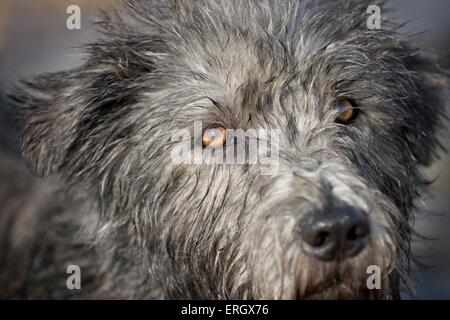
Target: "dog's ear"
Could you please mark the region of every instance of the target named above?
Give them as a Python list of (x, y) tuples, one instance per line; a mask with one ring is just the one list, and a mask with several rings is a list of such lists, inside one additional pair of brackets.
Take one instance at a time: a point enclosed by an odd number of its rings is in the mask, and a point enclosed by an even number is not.
[(22, 151), (32, 171), (36, 174), (42, 176), (55, 173), (63, 160), (64, 155), (76, 136), (76, 132), (79, 125), (79, 115), (81, 106), (77, 105), (77, 100), (73, 93), (76, 88), (71, 71), (52, 74), (42, 75), (30, 81), (24, 81), (14, 86), (8, 96), (16, 116), (15, 122), (21, 141)]
[[(102, 157), (117, 156), (126, 152), (114, 148), (118, 139), (123, 140), (129, 137), (136, 117), (133, 113), (133, 107), (139, 100), (142, 93), (157, 89), (155, 72), (155, 61), (168, 50), (164, 40), (156, 30), (158, 24), (153, 22), (147, 11), (140, 12), (136, 1), (135, 5), (128, 4), (121, 10), (104, 13), (98, 24), (99, 37), (97, 41), (83, 47), (86, 55), (81, 66), (68, 71), (42, 75), (29, 81), (24, 81), (15, 86), (8, 95), (16, 117), (16, 125), (22, 140), (22, 149), (30, 168), (35, 174), (43, 176), (62, 172), (68, 175), (78, 174), (82, 171), (89, 175), (86, 168), (92, 168), (101, 163)], [(110, 157), (104, 162), (111, 163)]]
[(129, 42), (118, 40), (109, 40), (104, 43), (89, 46), (87, 61), (80, 67), (70, 71), (43, 75), (32, 80), (20, 83), (13, 88), (9, 95), (16, 118), (16, 126), (19, 132), (22, 150), (30, 168), (36, 175), (43, 176), (62, 172), (67, 175), (78, 174), (77, 170), (81, 171), (100, 163), (101, 156), (108, 157), (108, 153), (123, 154), (124, 150), (116, 150), (112, 147), (118, 139), (123, 140), (129, 138), (132, 126), (133, 106), (139, 99), (141, 93), (151, 89), (149, 83), (145, 83), (142, 79), (152, 74), (154, 70), (153, 58), (139, 53), (157, 50), (158, 40), (145, 42), (146, 47), (142, 48), (141, 42), (130, 39)]
[(414, 92), (413, 96), (409, 97), (408, 105), (410, 117), (406, 121), (406, 125), (402, 128), (403, 134), (413, 155), (421, 165), (430, 165), (436, 154), (438, 147), (441, 147), (439, 140), (439, 135), (444, 128), (443, 122), (446, 117), (445, 103), (450, 81), (449, 74), (438, 66), (432, 59), (419, 54), (415, 54), (404, 58), (404, 64), (406, 68), (412, 75), (411, 85), (415, 88), (410, 88), (410, 92)]

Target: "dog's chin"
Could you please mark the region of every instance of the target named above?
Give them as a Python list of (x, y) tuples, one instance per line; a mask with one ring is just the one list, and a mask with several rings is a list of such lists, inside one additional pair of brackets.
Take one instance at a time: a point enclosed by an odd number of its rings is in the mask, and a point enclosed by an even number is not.
[(322, 289), (311, 291), (307, 293), (303, 296), (298, 297), (299, 299), (310, 300), (363, 300), (372, 299), (374, 295), (371, 295), (369, 290), (361, 288), (354, 288), (345, 284), (346, 283), (339, 283), (328, 286), (322, 286)]

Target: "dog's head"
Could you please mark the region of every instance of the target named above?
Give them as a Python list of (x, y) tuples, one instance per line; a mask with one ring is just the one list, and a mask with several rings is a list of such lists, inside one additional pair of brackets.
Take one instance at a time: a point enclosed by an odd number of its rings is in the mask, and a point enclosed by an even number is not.
[[(59, 175), (65, 182), (85, 188), (99, 208), (98, 229), (101, 235), (130, 246), (141, 246), (144, 253), (137, 262), (149, 269), (152, 285), (171, 297), (280, 298), (335, 298), (396, 297), (400, 280), (407, 274), (410, 235), (409, 216), (423, 180), (418, 168), (431, 162), (438, 142), (436, 136), (443, 110), (438, 68), (396, 35), (394, 26), (383, 20), (381, 30), (369, 30), (367, 25), (369, 1), (191, 1), (132, 1), (129, 9), (105, 20), (99, 40), (87, 47), (87, 60), (81, 67), (66, 72), (42, 76), (15, 91), (14, 99), (19, 107), (19, 122), (22, 128), (23, 149), (31, 167), (39, 175)], [(268, 142), (270, 169), (258, 158), (251, 164), (247, 154), (242, 162), (236, 162), (240, 151), (259, 156), (262, 150), (250, 151), (253, 145), (259, 147)], [(380, 288), (372, 291), (367, 285), (371, 270), (380, 270)], [(233, 149), (239, 139), (230, 131), (243, 129), (247, 134), (243, 149)], [(192, 148), (183, 150), (190, 162), (175, 160), (181, 144)], [(232, 162), (209, 161), (219, 151)], [(200, 162), (190, 156), (200, 150)], [(176, 137), (188, 135), (188, 143)]]

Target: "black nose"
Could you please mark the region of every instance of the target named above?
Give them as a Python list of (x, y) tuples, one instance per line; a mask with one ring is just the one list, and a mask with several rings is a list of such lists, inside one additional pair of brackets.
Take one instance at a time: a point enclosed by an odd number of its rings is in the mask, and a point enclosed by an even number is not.
[(325, 261), (339, 261), (357, 255), (367, 245), (370, 231), (366, 214), (361, 210), (345, 205), (341, 206), (323, 210), (316, 210), (307, 214), (302, 220), (299, 227), (302, 239), (302, 244), (304, 249), (318, 259)]

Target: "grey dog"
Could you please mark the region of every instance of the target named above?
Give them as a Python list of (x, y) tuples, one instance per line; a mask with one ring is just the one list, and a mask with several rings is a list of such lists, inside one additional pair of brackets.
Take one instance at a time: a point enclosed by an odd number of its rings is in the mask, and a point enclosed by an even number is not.
[[(445, 75), (433, 61), (414, 48), (396, 31), (397, 25), (384, 20), (379, 31), (367, 28), (367, 9), (372, 1), (350, 0), (235, 1), (191, 0), (149, 1), (129, 1), (120, 9), (103, 17), (98, 40), (86, 46), (86, 59), (81, 66), (64, 72), (43, 75), (18, 85), (10, 96), (17, 114), (23, 153), (33, 174), (47, 178), (35, 181), (23, 194), (41, 192), (44, 205), (19, 214), (3, 213), (0, 258), (2, 296), (33, 298), (90, 298), (293, 299), (318, 298), (359, 299), (398, 298), (401, 284), (407, 283), (410, 260), (411, 215), (425, 181), (419, 169), (432, 162), (439, 146), (438, 135), (444, 112)], [(224, 147), (227, 136), (217, 136), (231, 129), (282, 129), (276, 145), (279, 164), (277, 174), (263, 175), (259, 164), (185, 164), (172, 162), (173, 134), (183, 130), (192, 131), (193, 121), (201, 121), (204, 135), (212, 132), (215, 149)], [(69, 290), (66, 285), (68, 265), (81, 267), (81, 290)], [(367, 285), (369, 266), (379, 267), (381, 283), (376, 289)], [(205, 148), (211, 141), (192, 139), (192, 144)]]

